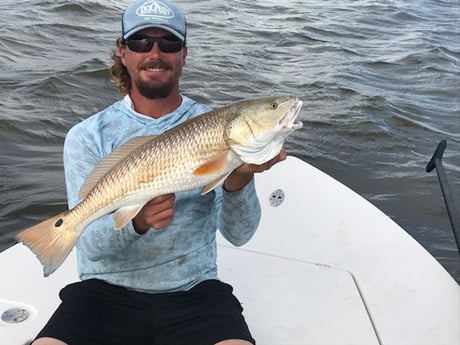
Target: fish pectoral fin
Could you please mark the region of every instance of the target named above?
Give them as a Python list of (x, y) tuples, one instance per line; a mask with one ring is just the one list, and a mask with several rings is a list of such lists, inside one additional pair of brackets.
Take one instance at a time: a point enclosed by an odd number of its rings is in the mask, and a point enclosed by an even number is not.
[(215, 173), (217, 173), (226, 167), (228, 163), (228, 156), (230, 151), (229, 150), (225, 150), (225, 151), (220, 152), (194, 170), (193, 173), (195, 175), (207, 175)]
[(116, 211), (113, 215), (114, 222), (115, 224), (115, 230), (119, 230), (122, 228), (131, 220), (137, 215), (144, 205), (144, 204), (140, 205), (136, 205), (126, 206), (122, 207)]
[(229, 176), (231, 172), (225, 174), (214, 181), (205, 186), (202, 191), (201, 195), (207, 194), (209, 192), (225, 181), (225, 179)]

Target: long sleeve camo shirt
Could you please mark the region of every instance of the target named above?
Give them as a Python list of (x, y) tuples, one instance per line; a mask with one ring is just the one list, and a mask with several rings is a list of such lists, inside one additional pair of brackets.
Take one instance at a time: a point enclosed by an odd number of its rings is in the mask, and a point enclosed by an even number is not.
[[(81, 280), (94, 278), (99, 279), (134, 290), (154, 293), (187, 290), (205, 279), (217, 279), (216, 250), (216, 232), (218, 228), (223, 236), (233, 244), (239, 246), (247, 242), (255, 232), (260, 219), (260, 207), (253, 180), (239, 192), (228, 193), (220, 186), (206, 195), (201, 195), (201, 190), (176, 193), (176, 202), (174, 218), (171, 224), (160, 230), (151, 229), (142, 235), (136, 234), (131, 221), (120, 231), (114, 230), (114, 222), (111, 215), (104, 216), (89, 225), (82, 234), (77, 244), (78, 268)], [(173, 112), (158, 119), (154, 119), (137, 113), (133, 110), (130, 98), (126, 97), (74, 126), (67, 134), (64, 147), (64, 164), (69, 207), (74, 207), (78, 202), (78, 192), (86, 178), (95, 166), (108, 154), (128, 140), (137, 136), (158, 134), (210, 109), (184, 96), (182, 104)]]

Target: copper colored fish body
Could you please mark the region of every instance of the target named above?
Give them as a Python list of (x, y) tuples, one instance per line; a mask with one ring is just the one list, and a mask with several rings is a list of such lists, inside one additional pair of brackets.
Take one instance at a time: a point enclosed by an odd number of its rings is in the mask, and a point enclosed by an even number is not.
[(262, 164), (277, 155), (280, 151), (287, 136), (303, 125), (297, 118), (303, 103), (293, 96), (282, 96), (255, 99), (238, 102), (193, 118), (157, 136), (138, 137), (129, 141), (103, 159), (91, 173), (81, 188), (79, 196), (82, 201), (73, 208), (21, 232), (17, 235), (17, 239), (27, 245), (37, 256), (43, 265), (46, 277), (59, 267), (73, 248), (80, 235), (88, 225), (100, 217), (113, 212), (116, 230), (120, 229), (130, 221), (148, 201), (160, 195), (201, 188), (206, 193), (218, 186), (235, 168), (244, 163)]

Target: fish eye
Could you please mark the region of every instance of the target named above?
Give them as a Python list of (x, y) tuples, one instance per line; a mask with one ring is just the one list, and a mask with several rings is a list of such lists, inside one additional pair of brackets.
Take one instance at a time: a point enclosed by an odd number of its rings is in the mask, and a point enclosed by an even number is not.
[(272, 110), (276, 110), (278, 108), (278, 104), (276, 102), (272, 102), (271, 104), (270, 102), (269, 108)]

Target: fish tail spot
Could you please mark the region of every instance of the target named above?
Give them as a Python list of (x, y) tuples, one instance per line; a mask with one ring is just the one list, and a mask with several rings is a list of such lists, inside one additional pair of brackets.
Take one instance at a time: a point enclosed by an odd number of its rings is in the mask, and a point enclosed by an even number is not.
[(73, 228), (69, 228), (72, 222), (66, 221), (66, 216), (70, 211), (65, 212), (42, 222), (36, 225), (22, 231), (16, 235), (16, 239), (28, 246), (37, 257), (43, 265), (44, 269), (44, 275), (47, 276), (54, 272), (62, 263), (69, 254), (76, 243), (80, 235), (83, 230), (77, 227)]

